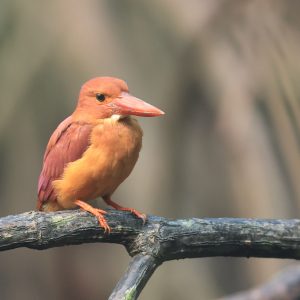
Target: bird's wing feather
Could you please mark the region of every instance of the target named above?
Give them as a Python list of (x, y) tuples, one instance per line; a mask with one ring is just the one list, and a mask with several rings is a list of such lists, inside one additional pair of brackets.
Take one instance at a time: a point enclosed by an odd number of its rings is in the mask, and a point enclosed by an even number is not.
[(69, 163), (81, 158), (83, 154), (90, 145), (90, 137), (93, 125), (86, 123), (73, 122), (71, 115), (59, 125), (52, 135), (49, 141), (44, 155), (43, 166), (39, 179), (38, 186), (38, 209), (41, 209), (43, 203), (56, 200), (56, 196), (51, 182), (61, 177), (63, 173), (65, 166)]

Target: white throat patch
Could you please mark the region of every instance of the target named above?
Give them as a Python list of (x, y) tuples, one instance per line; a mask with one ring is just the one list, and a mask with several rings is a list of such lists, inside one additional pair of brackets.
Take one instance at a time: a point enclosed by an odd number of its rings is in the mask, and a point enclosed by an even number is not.
[(127, 116), (116, 114), (114, 114), (111, 116), (111, 120), (114, 121), (118, 121), (123, 118)]

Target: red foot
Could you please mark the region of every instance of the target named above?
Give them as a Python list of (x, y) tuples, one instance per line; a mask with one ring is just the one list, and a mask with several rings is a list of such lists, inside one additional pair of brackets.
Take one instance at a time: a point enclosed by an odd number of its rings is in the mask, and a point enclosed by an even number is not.
[(135, 209), (131, 208), (123, 207), (111, 200), (110, 197), (103, 197), (104, 201), (109, 205), (118, 210), (126, 211), (130, 211), (131, 213), (135, 215), (139, 218), (143, 220), (143, 224), (145, 224), (147, 218), (146, 214), (141, 213)]
[(109, 234), (111, 231), (111, 229), (108, 224), (105, 218), (104, 219), (104, 214), (108, 213), (107, 212), (103, 210), (96, 208), (93, 207), (85, 202), (80, 200), (76, 200), (75, 203), (77, 205), (82, 209), (89, 212), (97, 217), (99, 223), (102, 228), (103, 226), (104, 232)]

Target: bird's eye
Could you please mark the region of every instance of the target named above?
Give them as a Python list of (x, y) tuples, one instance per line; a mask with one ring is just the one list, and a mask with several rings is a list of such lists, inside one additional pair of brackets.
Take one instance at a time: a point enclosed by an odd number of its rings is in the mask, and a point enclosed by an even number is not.
[(105, 99), (105, 95), (103, 94), (98, 93), (96, 94), (96, 98), (99, 102), (103, 102)]

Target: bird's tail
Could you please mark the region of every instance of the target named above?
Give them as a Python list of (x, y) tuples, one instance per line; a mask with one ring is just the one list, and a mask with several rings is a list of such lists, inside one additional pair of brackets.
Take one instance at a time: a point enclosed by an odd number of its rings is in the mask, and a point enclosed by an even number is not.
[(62, 210), (64, 209), (55, 201), (48, 201), (44, 202), (37, 200), (36, 210), (46, 212), (50, 212)]

